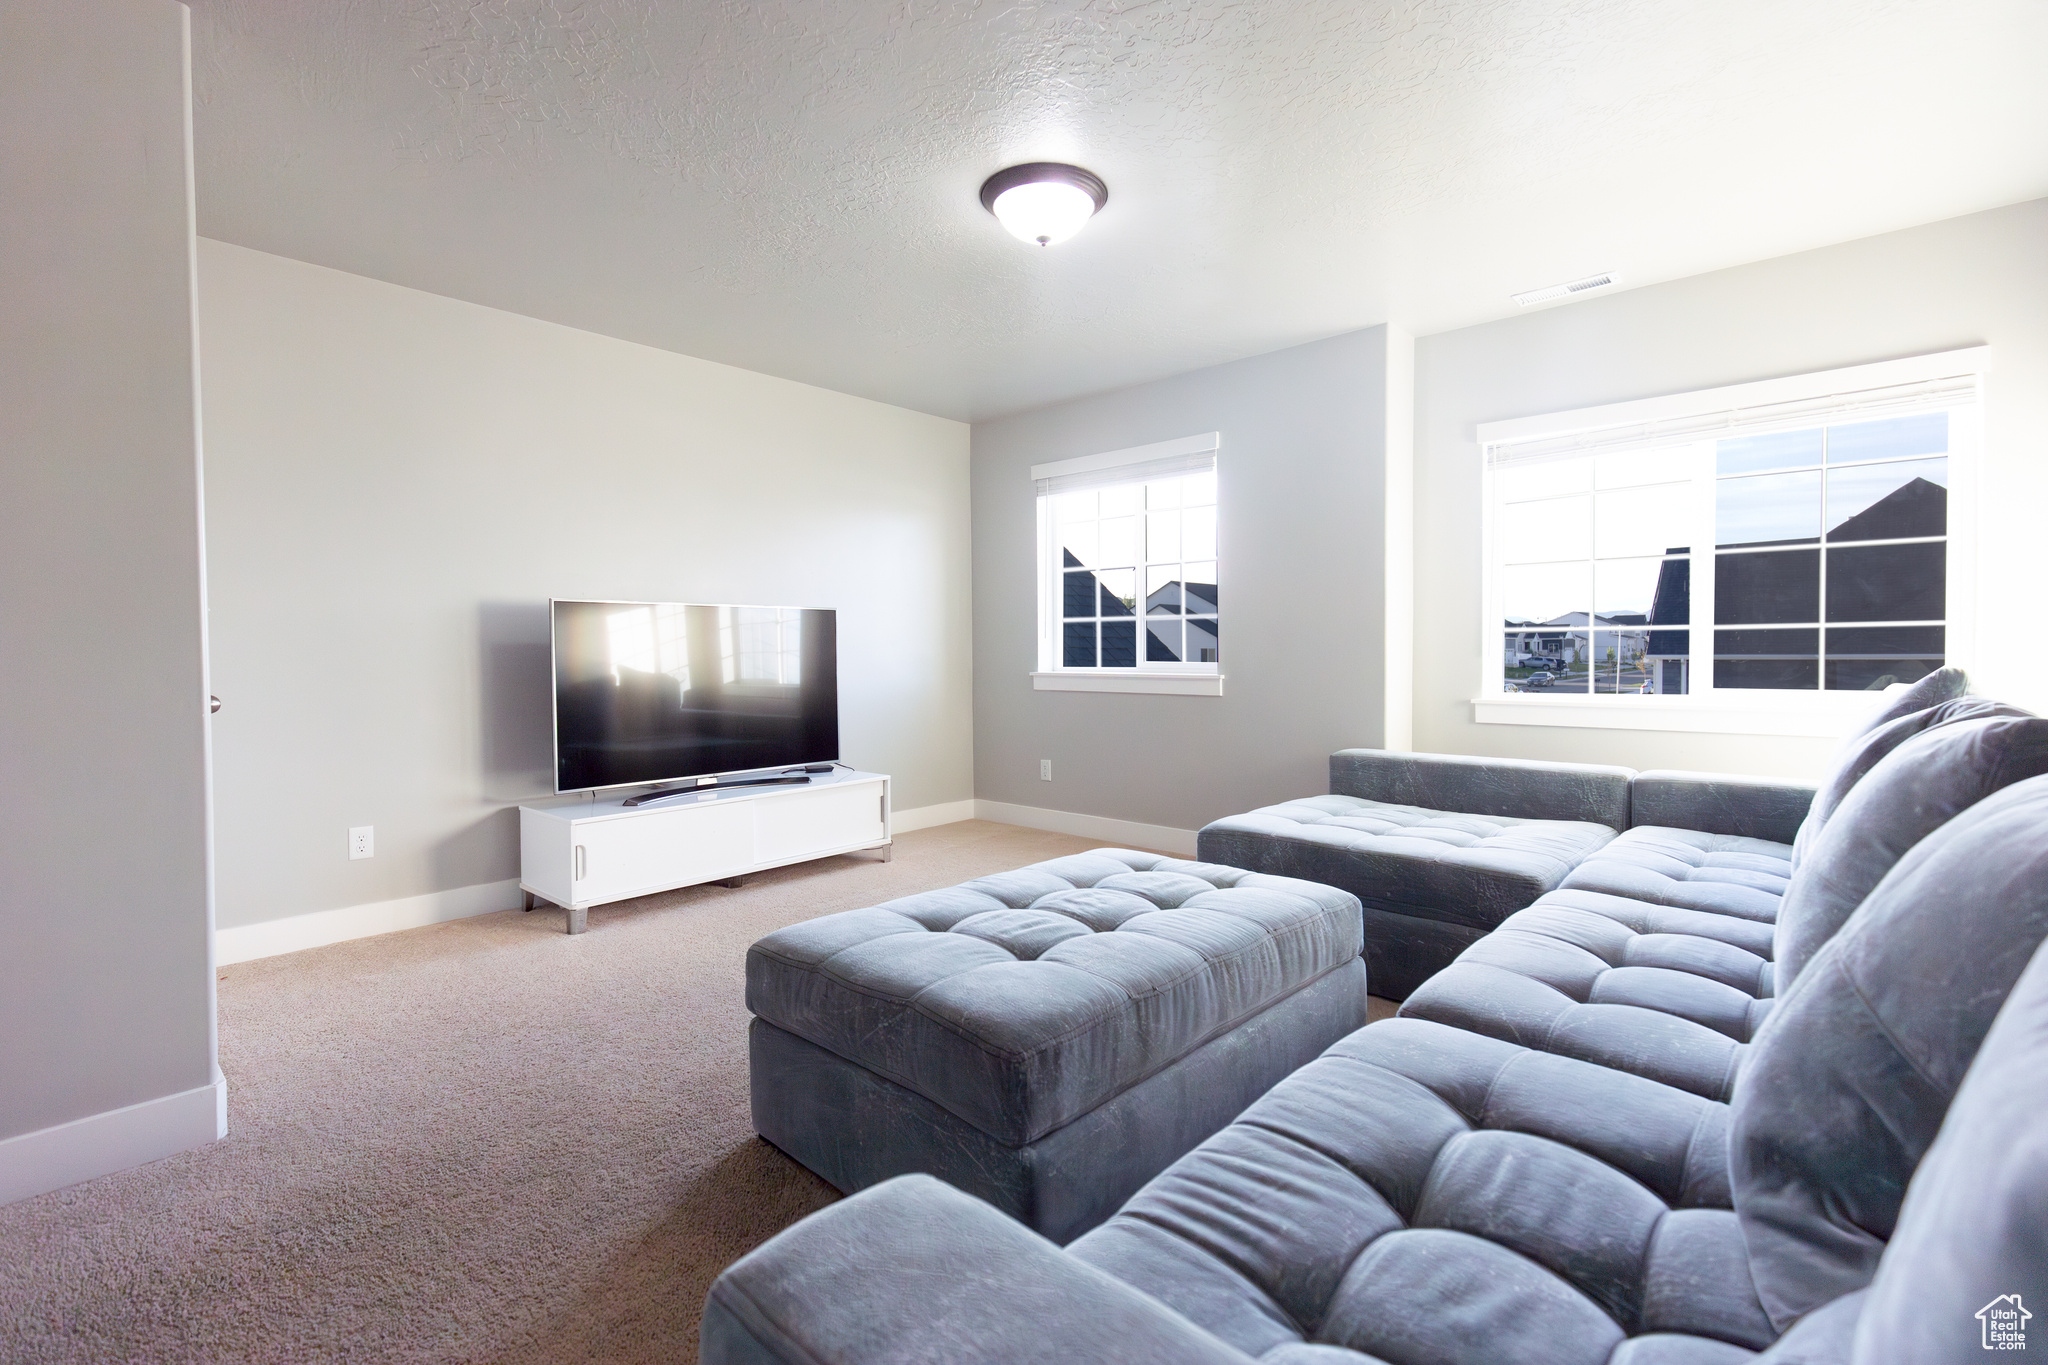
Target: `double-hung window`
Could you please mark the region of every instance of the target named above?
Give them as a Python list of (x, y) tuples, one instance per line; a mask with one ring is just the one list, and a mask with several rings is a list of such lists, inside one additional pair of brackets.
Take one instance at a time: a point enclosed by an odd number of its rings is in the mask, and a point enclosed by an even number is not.
[(1034, 685), (1040, 689), (1221, 694), (1217, 532), (1217, 433), (1032, 467), (1038, 515), (1039, 645)]
[(1910, 682), (1967, 654), (1971, 611), (1966, 493), (1973, 473), (1983, 348), (1481, 427), (1487, 506), (1486, 669), (1477, 708), (1480, 721), (1828, 734), (1865, 703), (1855, 696)]

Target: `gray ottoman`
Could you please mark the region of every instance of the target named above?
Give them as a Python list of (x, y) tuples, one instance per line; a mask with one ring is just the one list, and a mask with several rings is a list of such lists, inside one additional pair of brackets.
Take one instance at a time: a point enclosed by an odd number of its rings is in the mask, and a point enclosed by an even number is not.
[(902, 1173), (932, 1173), (1064, 1243), (1102, 1221), (1147, 1180), (1238, 1115), (1271, 1086), (1367, 1021), (1361, 911), (1357, 897), (1324, 885), (1119, 849), (1101, 849), (789, 927), (757, 941), (747, 958), (752, 1113), (757, 1132), (841, 1190), (850, 1193)]

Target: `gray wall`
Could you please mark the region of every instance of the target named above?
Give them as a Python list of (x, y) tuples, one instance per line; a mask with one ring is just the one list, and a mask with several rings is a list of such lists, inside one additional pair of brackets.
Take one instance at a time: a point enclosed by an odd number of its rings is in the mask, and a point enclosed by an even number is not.
[(206, 688), (195, 400), (183, 7), (164, 0), (80, 0), (62, 5), (0, 3), (0, 123), (6, 130), (6, 187), (0, 202), (0, 584), (0, 870), (0, 1138), (209, 1085), (214, 1057), (208, 854)]
[[(546, 599), (561, 597), (791, 604), (839, 609), (843, 756), (893, 776), (899, 811), (972, 797), (966, 425), (211, 241), (200, 242), (200, 273), (215, 689), (226, 703), (215, 724), (222, 927), (500, 882), (517, 876), (516, 801), (552, 792)], [(347, 860), (346, 830), (374, 826), (375, 858)]]
[(1426, 750), (1804, 776), (1818, 772), (1833, 744), (1828, 740), (1476, 724), (1471, 713), (1481, 667), (1479, 621), (1481, 583), (1479, 423), (1988, 343), (1995, 349), (1986, 398), (1985, 453), (1979, 515), (1980, 646), (1970, 664), (1979, 689), (2037, 709), (2048, 708), (2048, 649), (2035, 622), (2043, 574), (2038, 548), (2048, 489), (2042, 434), (2048, 427), (2048, 199), (1600, 298), (1422, 339), (1417, 344), (1415, 748)]
[[(975, 425), (973, 439), (976, 796), (984, 799), (1189, 829), (1227, 813), (1326, 788), (1326, 755), (1338, 746), (1379, 744), (1383, 730), (1383, 503), (1387, 328), (1377, 328)], [(1219, 587), (1224, 697), (1035, 692), (1029, 675), (1036, 666), (1036, 517), (1030, 465), (1219, 430)], [(1054, 760), (1054, 782), (1037, 779), (1041, 758)]]

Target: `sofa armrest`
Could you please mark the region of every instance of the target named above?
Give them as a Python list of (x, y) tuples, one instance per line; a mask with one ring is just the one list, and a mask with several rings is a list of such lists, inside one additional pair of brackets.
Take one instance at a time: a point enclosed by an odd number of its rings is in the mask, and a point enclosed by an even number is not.
[(1630, 824), (1671, 827), (1725, 835), (1758, 838), (1786, 844), (1792, 844), (1817, 790), (1813, 785), (1760, 777), (1655, 769), (1638, 774), (1632, 782)]
[(1631, 769), (1611, 766), (1349, 748), (1330, 755), (1330, 793), (1439, 810), (1500, 817), (1587, 821), (1622, 831), (1628, 824)]
[(1136, 1362), (1140, 1365), (1255, 1365), (1252, 1359), (1139, 1291), (1078, 1260), (997, 1210), (929, 1176), (911, 1175), (885, 1182), (806, 1218), (727, 1268), (712, 1285), (705, 1307), (700, 1340), (701, 1365), (814, 1365), (818, 1362), (943, 1362), (972, 1365)]

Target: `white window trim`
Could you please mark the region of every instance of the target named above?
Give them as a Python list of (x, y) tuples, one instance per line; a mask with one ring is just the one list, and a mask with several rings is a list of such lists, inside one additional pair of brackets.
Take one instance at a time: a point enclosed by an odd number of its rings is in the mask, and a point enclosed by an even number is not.
[(1034, 671), (1031, 675), (1034, 691), (1130, 693), (1188, 696), (1222, 696), (1224, 679), (1220, 673), (1198, 674), (1180, 674), (1163, 671), (1137, 672), (1130, 669), (1062, 669), (1051, 671)]
[[(1059, 665), (1061, 584), (1056, 529), (1047, 498), (1034, 494), (1038, 536), (1038, 667), (1030, 673), (1033, 690), (1191, 696), (1222, 696), (1224, 677), (1219, 664), (1148, 663), (1141, 656), (1133, 668), (1067, 668)], [(1220, 451), (1220, 432), (1207, 433), (1030, 467), (1034, 487), (1042, 481), (1083, 474), (1105, 474), (1150, 463)]]
[[(1983, 430), (1984, 378), (1991, 370), (1991, 347), (1979, 346), (1821, 372), (1478, 425), (1477, 431), (1482, 477), (1482, 615), (1479, 621), (1477, 694), (1471, 699), (1477, 723), (1784, 736), (1838, 737), (1852, 732), (1860, 719), (1882, 704), (1863, 692), (1761, 693), (1742, 695), (1729, 690), (1680, 697), (1510, 694), (1502, 692), (1501, 607), (1494, 541), (1494, 467), (1487, 457), (1490, 447), (1579, 437), (1590, 447), (1630, 429), (1631, 445), (1708, 440), (1723, 426), (1749, 426), (1759, 417), (1790, 429), (1816, 422), (1799, 410), (1820, 403), (1841, 411), (1860, 391), (1968, 378), (1976, 394), (1952, 431), (1948, 536), (1946, 661), (1967, 669), (1974, 646), (1976, 607), (1976, 510)], [(1688, 629), (1712, 631), (1712, 623), (1696, 622)], [(1782, 416), (1756, 410), (1783, 407)]]

